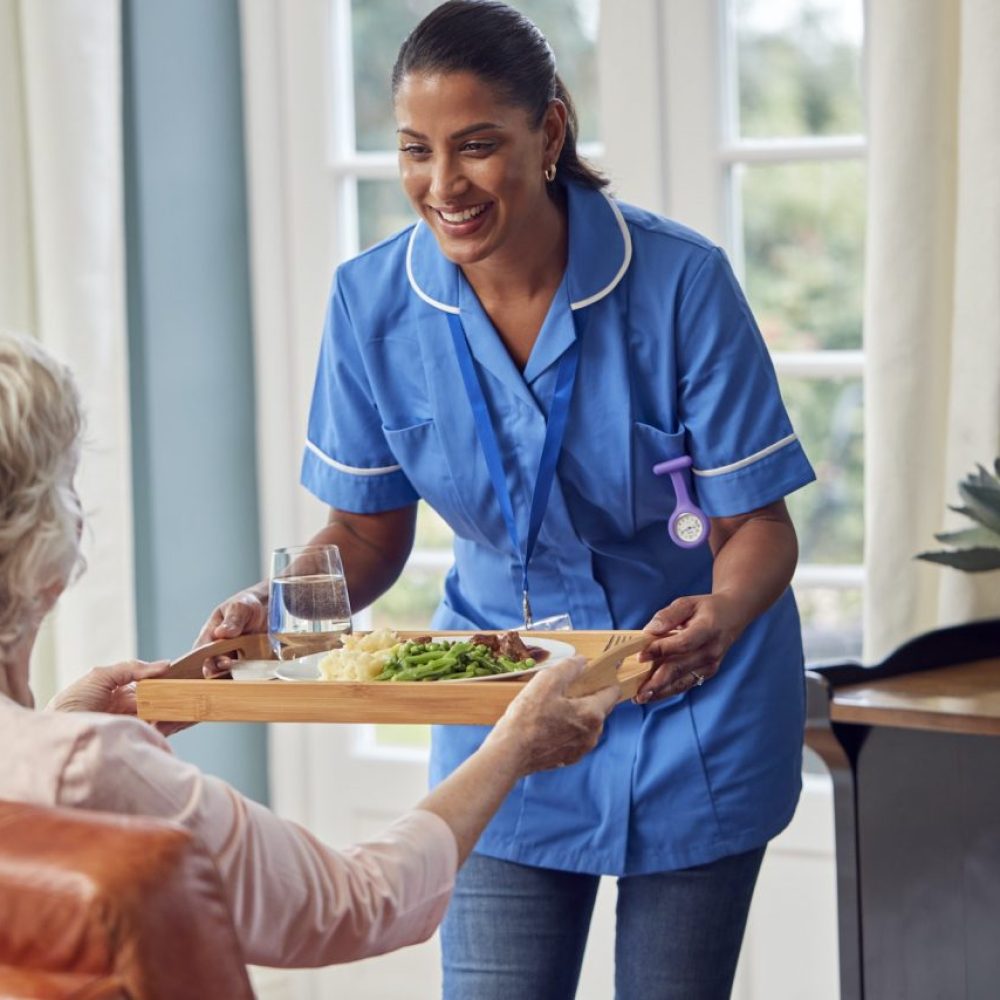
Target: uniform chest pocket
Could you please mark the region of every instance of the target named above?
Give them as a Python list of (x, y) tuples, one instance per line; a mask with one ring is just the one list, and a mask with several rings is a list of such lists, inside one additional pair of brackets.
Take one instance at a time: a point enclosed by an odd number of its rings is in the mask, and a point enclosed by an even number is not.
[(632, 497), (634, 526), (637, 531), (656, 523), (666, 523), (674, 510), (676, 498), (670, 476), (655, 476), (653, 465), (682, 456), (685, 452), (685, 436), (683, 431), (668, 433), (646, 423), (635, 421), (632, 430)]
[(428, 419), (415, 424), (398, 428), (382, 427), (385, 438), (397, 461), (417, 493), (433, 507), (459, 536), (470, 538), (478, 536), (476, 527), (465, 506), (454, 478), (434, 420)]

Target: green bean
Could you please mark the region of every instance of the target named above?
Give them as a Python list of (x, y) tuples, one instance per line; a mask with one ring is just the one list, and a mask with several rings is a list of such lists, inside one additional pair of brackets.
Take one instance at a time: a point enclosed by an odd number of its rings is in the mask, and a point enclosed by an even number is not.
[(407, 655), (403, 657), (403, 662), (410, 666), (415, 666), (430, 662), (439, 658), (443, 655), (443, 651), (437, 650), (429, 650), (429, 651), (417, 654)]
[(392, 655), (375, 678), (376, 681), (434, 681), (442, 679), (464, 679), (492, 676), (521, 671), (536, 666), (533, 658), (519, 661), (493, 653), (487, 645), (466, 640), (458, 641), (442, 640), (424, 643), (407, 642), (398, 644), (392, 651)]
[(440, 659), (427, 664), (414, 671), (416, 678), (419, 679), (434, 674), (438, 674), (449, 670), (457, 665), (458, 661), (457, 657), (446, 655)]
[(398, 672), (389, 678), (390, 682), (411, 681), (416, 680), (415, 670), (411, 669), (405, 669)]

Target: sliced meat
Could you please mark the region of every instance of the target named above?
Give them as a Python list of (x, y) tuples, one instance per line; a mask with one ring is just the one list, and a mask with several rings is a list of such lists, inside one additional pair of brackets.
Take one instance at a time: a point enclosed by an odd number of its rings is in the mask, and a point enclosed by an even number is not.
[(548, 651), (535, 646), (526, 646), (517, 631), (510, 631), (501, 633), (485, 633), (473, 635), (470, 641), (475, 644), (485, 645), (494, 656), (502, 656), (514, 661), (519, 662), (531, 658), (537, 663), (542, 661), (549, 655)]
[(503, 633), (500, 637), (499, 648), (500, 655), (505, 656), (514, 661), (522, 661), (530, 657), (530, 653), (517, 632), (512, 631)]
[(494, 634), (477, 634), (472, 636), (470, 641), (474, 644), (483, 645), (487, 647), (491, 653), (496, 654), (499, 652), (500, 644), (500, 640), (498, 636)]

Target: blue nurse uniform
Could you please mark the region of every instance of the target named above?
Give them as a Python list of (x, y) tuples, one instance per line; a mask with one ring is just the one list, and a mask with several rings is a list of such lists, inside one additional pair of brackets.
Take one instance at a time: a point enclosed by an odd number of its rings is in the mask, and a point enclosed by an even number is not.
[[(580, 335), (577, 378), (558, 467), (530, 568), (534, 616), (569, 613), (576, 629), (638, 628), (678, 596), (711, 592), (712, 557), (707, 545), (689, 551), (672, 544), (666, 527), (675, 502), (669, 478), (654, 476), (652, 465), (687, 453), (693, 460), (694, 498), (709, 516), (736, 516), (777, 500), (815, 478), (781, 401), (767, 350), (724, 254), (706, 239), (676, 223), (568, 183), (568, 266), (523, 372), (517, 369), (459, 267), (444, 257), (427, 226), (419, 222), (339, 267), (324, 331), (303, 463), (302, 482), (331, 507), (371, 514), (426, 499), (455, 531), (454, 560), (433, 625), (445, 629), (510, 628), (521, 624), (521, 561), (512, 548), (480, 446), (449, 330), (448, 313), (461, 316), (498, 440), (520, 537), (524, 539), (558, 360)], [(645, 706), (626, 703), (613, 710), (597, 749), (572, 767), (533, 775), (520, 782), (484, 833), (476, 850), (492, 857), (574, 872), (632, 875), (690, 867), (763, 845), (790, 821), (799, 795), (804, 705), (803, 658), (797, 609), (790, 590), (743, 632), (710, 682), (679, 697)], [(431, 769), (434, 782), (453, 770), (485, 737), (482, 727), (439, 727), (434, 734)]]

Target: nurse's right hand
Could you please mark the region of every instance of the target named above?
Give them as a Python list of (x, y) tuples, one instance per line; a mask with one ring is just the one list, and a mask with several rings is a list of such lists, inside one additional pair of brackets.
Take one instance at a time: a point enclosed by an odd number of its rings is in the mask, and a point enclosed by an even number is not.
[(566, 690), (582, 672), (586, 662), (582, 657), (576, 656), (537, 673), (510, 704), (485, 741), (484, 747), (499, 745), (517, 762), (517, 768), (521, 776), (574, 763), (597, 745), (607, 716), (618, 702), (620, 688), (615, 684), (583, 697), (570, 697)]
[[(196, 639), (193, 648), (218, 640), (233, 638), (242, 634), (261, 633), (267, 631), (267, 584), (263, 583), (240, 592), (223, 602), (214, 609)], [(229, 672), (234, 661), (228, 655), (205, 660), (202, 673), (208, 678), (218, 677)]]

